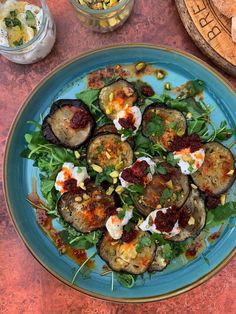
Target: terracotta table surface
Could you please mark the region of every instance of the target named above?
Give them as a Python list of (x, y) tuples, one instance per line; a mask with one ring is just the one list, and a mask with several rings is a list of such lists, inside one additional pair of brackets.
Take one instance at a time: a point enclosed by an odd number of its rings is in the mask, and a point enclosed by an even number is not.
[[(229, 262), (227, 266), (211, 279), (200, 286), (182, 295), (158, 302), (137, 305), (129, 304), (119, 304), (93, 299), (74, 290), (57, 280), (44, 269), (30, 254), (15, 231), (8, 215), (2, 189), (0, 190), (0, 208), (0, 313), (107, 313), (218, 313), (236, 313), (236, 257)], [(211, 64), (209, 60), (198, 50), (187, 34), (176, 11), (174, 1), (168, 0), (135, 0), (135, 7), (131, 17), (123, 27), (112, 33), (106, 34), (98, 34), (85, 29), (77, 20), (74, 12), (68, 1), (63, 0), (57, 1), (47, 0), (55, 18), (57, 26), (57, 42), (51, 54), (44, 60), (36, 64), (29, 66), (16, 65), (1, 57), (0, 62), (0, 148), (2, 156), (9, 128), (19, 107), (27, 96), (42, 78), (62, 62), (87, 50), (101, 47), (115, 43), (141, 42), (163, 44), (182, 49), (195, 55)], [(236, 80), (224, 74), (227, 79), (236, 87)]]

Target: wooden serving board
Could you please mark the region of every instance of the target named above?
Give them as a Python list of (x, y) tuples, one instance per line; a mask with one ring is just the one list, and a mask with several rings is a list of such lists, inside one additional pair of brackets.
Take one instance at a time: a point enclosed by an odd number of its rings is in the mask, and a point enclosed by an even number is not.
[(187, 31), (197, 45), (215, 64), (228, 73), (236, 77), (236, 43), (233, 42), (231, 38), (231, 19), (229, 19), (220, 13), (210, 0), (175, 0), (179, 14)]

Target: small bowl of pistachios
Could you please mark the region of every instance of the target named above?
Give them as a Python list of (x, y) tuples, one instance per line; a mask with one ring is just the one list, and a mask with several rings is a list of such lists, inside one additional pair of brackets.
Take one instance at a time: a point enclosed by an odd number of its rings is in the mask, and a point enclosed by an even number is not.
[(103, 33), (107, 32), (112, 31), (124, 24), (124, 23), (128, 18), (132, 10), (134, 4), (134, 0), (69, 0), (77, 13), (77, 16), (82, 23), (94, 31)]

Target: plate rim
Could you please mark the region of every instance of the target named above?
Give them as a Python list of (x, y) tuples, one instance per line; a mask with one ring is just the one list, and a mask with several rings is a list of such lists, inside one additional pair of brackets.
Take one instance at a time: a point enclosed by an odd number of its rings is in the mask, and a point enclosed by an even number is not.
[(31, 99), (43, 85), (48, 80), (58, 72), (72, 63), (78, 60), (96, 53), (113, 49), (132, 48), (146, 48), (165, 51), (179, 55), (197, 63), (202, 66), (221, 81), (233, 95), (236, 98), (236, 92), (230, 82), (220, 73), (201, 59), (187, 52), (164, 45), (149, 44), (141, 43), (132, 43), (130, 44), (124, 44), (110, 45), (100, 48), (89, 50), (83, 53), (79, 54), (60, 64), (46, 75), (39, 82), (30, 93), (23, 102), (16, 113), (11, 124), (6, 140), (4, 152), (2, 180), (3, 184), (3, 192), (7, 210), (15, 229), (28, 250), (37, 261), (55, 278), (76, 290), (87, 295), (88, 296), (107, 301), (119, 303), (135, 303), (152, 302), (162, 300), (179, 295), (192, 289), (202, 284), (212, 277), (226, 265), (236, 253), (236, 247), (215, 267), (208, 273), (191, 283), (171, 292), (149, 297), (131, 298), (119, 298), (107, 296), (87, 290), (71, 283), (46, 265), (34, 251), (34, 249), (28, 244), (15, 219), (12, 208), (7, 185), (7, 161), (12, 138), (17, 124), (20, 118), (22, 113)]

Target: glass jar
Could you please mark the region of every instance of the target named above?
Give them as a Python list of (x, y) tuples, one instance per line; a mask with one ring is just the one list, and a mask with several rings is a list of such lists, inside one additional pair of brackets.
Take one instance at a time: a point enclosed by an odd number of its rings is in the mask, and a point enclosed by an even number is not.
[(41, 24), (38, 31), (34, 37), (28, 42), (19, 46), (13, 47), (7, 47), (0, 45), (0, 54), (8, 59), (13, 62), (21, 64), (31, 64), (37, 62), (45, 57), (49, 54), (53, 47), (55, 42), (56, 36), (56, 28), (55, 23), (51, 14), (46, 4), (45, 0), (40, 0), (36, 1), (32, 0), (29, 0), (28, 4), (37, 6), (41, 8), (43, 15)]
[(128, 18), (132, 10), (134, 4), (134, 0), (122, 0), (116, 5), (111, 8), (106, 9), (102, 10), (95, 10), (79, 4), (78, 0), (70, 0), (77, 13), (79, 20), (85, 25), (94, 31), (103, 33), (111, 31), (121, 26)]

